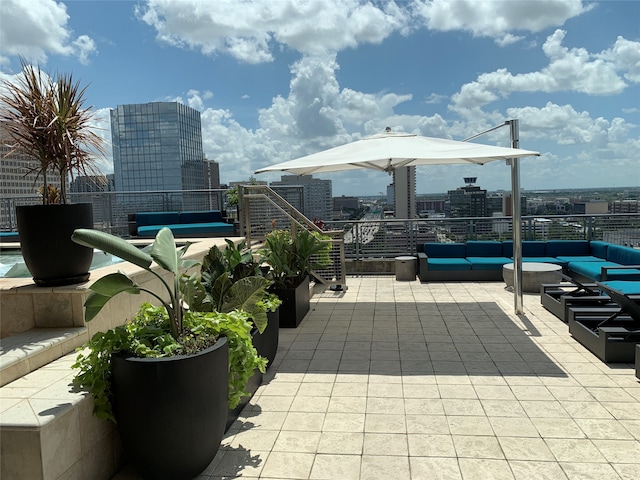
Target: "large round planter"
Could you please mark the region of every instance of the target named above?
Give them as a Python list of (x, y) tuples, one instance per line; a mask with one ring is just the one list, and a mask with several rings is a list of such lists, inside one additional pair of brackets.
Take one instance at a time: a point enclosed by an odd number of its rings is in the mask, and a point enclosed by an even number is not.
[(205, 469), (216, 455), (225, 430), (228, 406), (228, 340), (223, 337), (213, 346), (195, 355), (153, 359), (112, 355), (112, 376), (113, 406), (123, 446), (129, 460), (140, 472), (144, 478), (159, 480), (170, 480), (192, 479)]
[(80, 203), (78, 204), (16, 206), (17, 226), (20, 239), (21, 249), (25, 264), (32, 276), (36, 285), (41, 286), (55, 286), (75, 284), (87, 281), (93, 255), (93, 249), (79, 245), (71, 240), (71, 236), (76, 228), (93, 228), (93, 212), (91, 203)]

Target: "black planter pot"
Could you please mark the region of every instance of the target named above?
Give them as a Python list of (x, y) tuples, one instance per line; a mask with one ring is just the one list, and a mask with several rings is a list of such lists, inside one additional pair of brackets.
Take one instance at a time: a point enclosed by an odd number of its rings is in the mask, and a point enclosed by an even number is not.
[[(248, 403), (262, 383), (263, 375), (256, 367), (253, 374), (249, 379), (245, 388), (245, 392), (249, 394), (243, 397), (238, 405), (234, 409), (228, 408), (227, 417), (225, 428), (225, 432), (228, 430), (238, 417), (244, 408)], [(251, 333), (254, 346), (260, 355), (261, 339), (260, 341), (261, 334), (259, 334), (257, 328), (254, 328)]]
[(294, 288), (277, 288), (272, 290), (280, 299), (282, 303), (279, 308), (280, 312), (280, 328), (295, 328), (299, 325), (306, 314), (310, 309), (310, 302), (309, 287), (310, 283), (308, 275), (303, 282)]
[(192, 479), (205, 469), (215, 456), (224, 433), (228, 407), (228, 340), (223, 337), (213, 346), (195, 355), (160, 358), (136, 358), (123, 355), (113, 355), (112, 362), (113, 407), (124, 449), (129, 459), (145, 478), (157, 480), (169, 480)]
[(279, 341), (280, 315), (280, 306), (273, 312), (267, 312), (268, 323), (263, 333), (258, 336), (258, 345), (255, 347), (260, 355), (268, 359), (267, 368), (270, 368), (276, 357)]
[(89, 277), (89, 270), (93, 255), (93, 249), (79, 245), (71, 240), (71, 235), (76, 228), (93, 228), (92, 203), (81, 203), (79, 204), (17, 206), (16, 210), (17, 222), (22, 254), (27, 267), (37, 286), (54, 286), (67, 285), (85, 282)]

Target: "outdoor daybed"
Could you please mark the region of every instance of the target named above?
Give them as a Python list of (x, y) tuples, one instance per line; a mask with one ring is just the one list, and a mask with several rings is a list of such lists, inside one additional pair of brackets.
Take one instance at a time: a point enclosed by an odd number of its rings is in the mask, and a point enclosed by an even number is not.
[[(588, 281), (623, 280), (640, 280), (640, 250), (600, 241), (574, 240), (550, 240), (546, 241), (522, 241), (522, 262), (537, 262), (558, 264), (569, 276)], [(446, 243), (428, 242), (418, 246), (418, 266), (420, 281), (455, 281), (502, 280), (502, 269), (504, 264), (513, 262), (513, 241), (468, 241), (464, 243)]]
[(129, 225), (129, 235), (140, 237), (154, 237), (163, 226), (170, 228), (175, 237), (209, 237), (234, 235), (234, 225), (226, 222), (223, 217), (221, 212), (217, 210), (203, 211), (165, 212), (138, 212), (133, 215)]

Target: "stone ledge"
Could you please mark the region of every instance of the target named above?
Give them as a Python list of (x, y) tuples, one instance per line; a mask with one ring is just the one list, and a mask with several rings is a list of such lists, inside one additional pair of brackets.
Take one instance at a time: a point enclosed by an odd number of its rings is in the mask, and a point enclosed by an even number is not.
[(72, 382), (75, 372), (70, 368), (77, 355), (73, 352), (0, 388), (0, 434), (2, 441), (0, 478), (26, 478), (40, 480), (58, 480), (72, 478), (108, 479), (122, 465), (122, 451), (116, 425), (93, 416), (93, 399), (88, 393), (77, 389)]
[(36, 328), (2, 339), (2, 345), (0, 349), (0, 386), (3, 386), (71, 352), (88, 340), (88, 331), (86, 327), (77, 327), (75, 328)]

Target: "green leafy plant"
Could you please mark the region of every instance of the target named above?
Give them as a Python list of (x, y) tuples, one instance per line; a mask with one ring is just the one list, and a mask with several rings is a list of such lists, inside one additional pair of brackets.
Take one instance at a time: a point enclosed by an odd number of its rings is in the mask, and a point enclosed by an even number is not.
[(273, 283), (263, 276), (259, 265), (254, 259), (250, 250), (246, 249), (246, 241), (241, 241), (238, 245), (226, 238), (227, 247), (222, 251), (214, 245), (203, 259), (200, 282), (193, 275), (189, 280), (189, 295), (193, 300), (191, 304), (193, 309), (203, 311), (216, 310), (222, 312), (228, 312), (238, 308), (247, 312), (260, 333), (264, 332), (267, 325), (267, 311), (275, 311), (281, 302), (278, 298), (268, 293), (267, 288)]
[(0, 119), (10, 138), (8, 154), (19, 153), (34, 158), (38, 164), (29, 170), (43, 179), (43, 192), (49, 192), (51, 174), (60, 181), (60, 196), (52, 198), (49, 194), (42, 195), (43, 204), (56, 203), (67, 203), (67, 186), (74, 173), (94, 178), (99, 182), (103, 181), (103, 177), (96, 166), (96, 158), (104, 155), (104, 146), (103, 139), (90, 129), (95, 112), (88, 108), (84, 108), (86, 88), (74, 80), (71, 74), (60, 74), (53, 78), (41, 71), (40, 67), (31, 65), (21, 58), (21, 74), (12, 81), (6, 80), (2, 82), (3, 91), (0, 95)]
[(304, 229), (297, 231), (293, 237), (288, 230), (274, 230), (266, 235), (264, 247), (260, 252), (262, 261), (271, 267), (270, 276), (276, 288), (288, 288), (298, 286), (312, 270), (326, 267), (331, 264), (330, 254), (331, 248), (330, 237)]
[[(190, 309), (190, 304), (195, 302), (196, 292), (203, 290), (197, 278), (183, 271), (200, 264), (196, 260), (183, 258), (190, 244), (178, 249), (170, 229), (164, 227), (158, 233), (148, 253), (139, 249), (122, 239), (104, 232), (86, 229), (77, 229), (72, 237), (77, 243), (102, 250), (145, 269), (157, 277), (163, 286), (164, 295), (141, 287), (123, 272), (108, 275), (95, 282), (85, 303), (85, 319), (91, 322), (109, 300), (120, 293), (138, 294), (144, 290), (160, 302), (161, 306), (153, 306), (144, 302), (133, 320), (106, 332), (98, 332), (84, 347), (73, 366), (81, 371), (74, 378), (79, 385), (86, 388), (94, 395), (96, 416), (114, 420), (111, 404), (111, 355), (121, 351), (134, 356), (151, 358), (194, 353), (214, 344), (221, 335), (227, 337), (229, 344), (229, 407), (234, 408), (245, 394), (245, 386), (256, 368), (264, 373), (266, 366), (266, 359), (259, 357), (252, 343), (249, 314), (239, 309), (233, 309), (223, 313), (211, 309), (204, 312)], [(170, 276), (169, 282), (151, 267), (153, 260)]]

